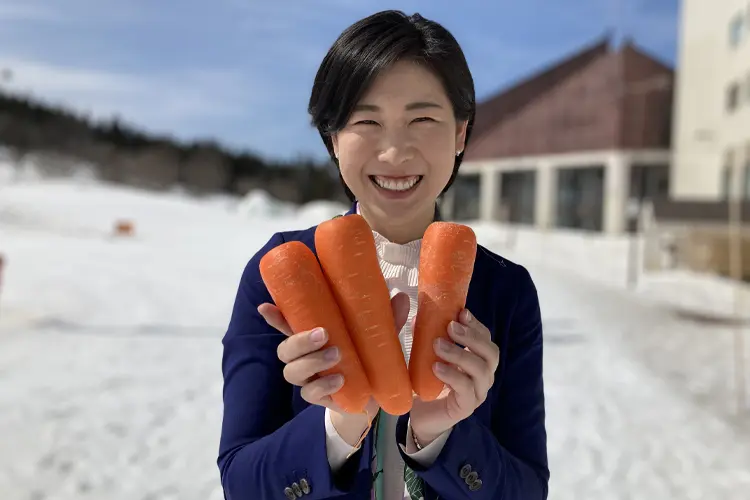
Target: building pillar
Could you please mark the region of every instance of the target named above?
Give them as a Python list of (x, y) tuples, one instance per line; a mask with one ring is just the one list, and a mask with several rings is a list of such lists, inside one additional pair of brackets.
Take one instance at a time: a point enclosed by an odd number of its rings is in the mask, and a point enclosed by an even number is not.
[(538, 228), (547, 229), (554, 227), (556, 223), (557, 183), (557, 168), (552, 164), (548, 162), (541, 162), (538, 166), (536, 172), (535, 207), (535, 224)]
[(630, 164), (629, 159), (621, 153), (614, 153), (609, 156), (605, 165), (603, 204), (603, 232), (612, 235), (622, 234), (626, 228), (626, 207), (629, 194)]
[(441, 217), (447, 220), (452, 220), (455, 216), (454, 210), (455, 196), (455, 189), (450, 189), (444, 194), (443, 194), (439, 203), (439, 208), (441, 213)]
[(499, 212), (500, 184), (501, 180), (500, 172), (497, 169), (487, 166), (482, 169), (480, 176), (480, 219), (484, 221), (495, 221)]

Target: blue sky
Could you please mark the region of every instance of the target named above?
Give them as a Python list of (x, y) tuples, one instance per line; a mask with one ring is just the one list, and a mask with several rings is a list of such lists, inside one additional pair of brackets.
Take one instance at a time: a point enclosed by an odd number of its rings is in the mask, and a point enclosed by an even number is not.
[(475, 1), (401, 0), (202, 0), (0, 0), (0, 68), (11, 68), (14, 79), (1, 85), (99, 117), (119, 116), (145, 130), (173, 135), (181, 139), (212, 138), (232, 148), (249, 150), (267, 157), (286, 159), (304, 155), (323, 157), (325, 151), (316, 132), (310, 127), (306, 109), (312, 79), (323, 56), (340, 32), (353, 22), (375, 11), (392, 8), (419, 13), (444, 24), (460, 41), (472, 68), (479, 100), (515, 80), (601, 37), (608, 28), (632, 36), (639, 45), (671, 64), (675, 61), (678, 0), (515, 0)]

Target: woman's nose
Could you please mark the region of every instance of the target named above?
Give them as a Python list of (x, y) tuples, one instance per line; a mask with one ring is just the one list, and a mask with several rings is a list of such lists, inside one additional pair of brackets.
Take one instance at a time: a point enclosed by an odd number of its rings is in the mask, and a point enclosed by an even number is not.
[(381, 162), (397, 165), (401, 164), (412, 159), (414, 155), (413, 148), (404, 131), (390, 134), (384, 140), (380, 151), (379, 158)]

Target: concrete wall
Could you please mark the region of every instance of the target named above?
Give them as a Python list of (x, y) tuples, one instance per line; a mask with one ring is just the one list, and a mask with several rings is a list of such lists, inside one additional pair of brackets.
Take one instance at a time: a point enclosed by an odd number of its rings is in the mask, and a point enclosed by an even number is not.
[[(673, 144), (674, 155), (671, 177), (671, 195), (678, 199), (716, 199), (722, 197), (723, 170), (731, 153), (736, 168), (733, 172), (734, 185), (738, 186), (747, 156), (746, 150), (750, 143), (750, 0), (724, 0), (717, 2), (702, 0), (682, 0), (681, 5), (677, 79), (674, 111)], [(727, 108), (727, 92), (732, 83), (739, 83), (739, 103), (732, 113)], [(736, 18), (741, 24), (739, 41), (733, 44), (730, 34), (730, 26)]]

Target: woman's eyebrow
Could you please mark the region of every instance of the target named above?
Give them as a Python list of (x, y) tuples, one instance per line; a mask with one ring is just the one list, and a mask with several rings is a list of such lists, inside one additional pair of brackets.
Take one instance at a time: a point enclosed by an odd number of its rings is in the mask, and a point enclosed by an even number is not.
[[(406, 110), (416, 110), (430, 108), (436, 108), (441, 109), (444, 107), (439, 104), (435, 102), (429, 101), (417, 101), (407, 104), (405, 107)], [(358, 104), (354, 107), (354, 112), (362, 111), (366, 111), (377, 112), (381, 110), (379, 106), (371, 104), (362, 103)]]

